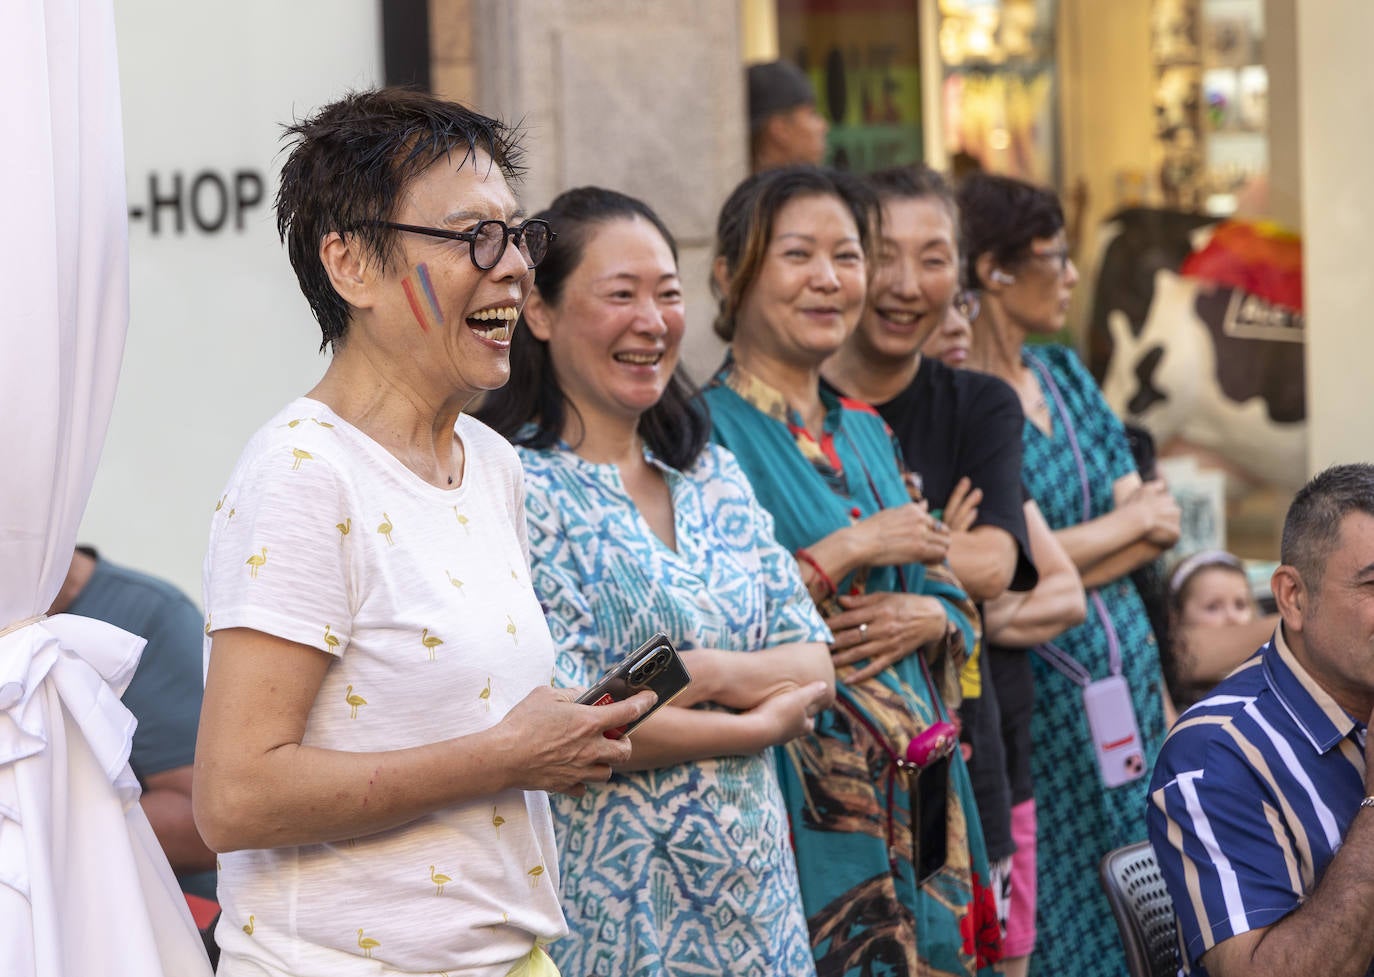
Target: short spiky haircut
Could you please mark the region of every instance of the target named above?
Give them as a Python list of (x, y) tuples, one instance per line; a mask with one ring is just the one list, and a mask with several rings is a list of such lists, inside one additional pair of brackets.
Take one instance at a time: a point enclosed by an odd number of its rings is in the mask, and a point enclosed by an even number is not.
[(391, 259), (397, 232), (367, 222), (391, 220), (408, 184), (442, 158), (453, 157), (457, 168), (478, 152), (484, 152), (512, 185), (524, 172), (519, 130), (454, 103), (414, 89), (385, 88), (348, 94), (302, 121), (284, 127), (284, 139), (290, 147), (276, 198), (277, 226), (300, 286), (322, 330), (321, 350), (338, 345), (346, 336), (351, 309), (333, 287), (319, 257), (320, 244), (329, 233), (355, 234), (369, 254), (385, 268)]
[(1319, 590), (1326, 562), (1339, 541), (1343, 519), (1350, 513), (1358, 511), (1374, 517), (1374, 464), (1358, 463), (1330, 467), (1318, 474), (1296, 494), (1287, 513), (1282, 533), (1280, 558), (1282, 563), (1295, 568), (1310, 592)]

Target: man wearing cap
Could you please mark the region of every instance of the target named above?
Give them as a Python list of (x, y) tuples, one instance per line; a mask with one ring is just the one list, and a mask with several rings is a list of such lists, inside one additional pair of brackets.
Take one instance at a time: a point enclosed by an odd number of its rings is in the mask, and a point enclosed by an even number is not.
[(794, 164), (820, 164), (824, 162), (828, 125), (817, 110), (815, 93), (810, 81), (798, 67), (784, 60), (749, 66), (747, 70), (748, 103), (751, 137), (751, 168), (753, 172)]
[(1374, 464), (1353, 464), (1328, 468), (1299, 491), (1288, 511), (1282, 535), (1281, 564), (1271, 582), (1282, 621), (1268, 644), (1180, 718), (1162, 749), (1149, 791), (1148, 832), (1177, 915), (1184, 957), (1182, 973), (1214, 977), (1355, 976), (1374, 973), (1374, 776), (1368, 760), (1368, 724), (1374, 711)]

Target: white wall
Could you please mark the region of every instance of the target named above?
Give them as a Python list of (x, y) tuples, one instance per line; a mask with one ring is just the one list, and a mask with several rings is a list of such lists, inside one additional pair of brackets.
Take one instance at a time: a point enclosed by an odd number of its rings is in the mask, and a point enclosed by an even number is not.
[[(130, 215), (131, 319), (122, 376), (108, 438), (79, 539), (97, 546), (110, 558), (170, 579), (200, 600), (200, 574), (211, 512), (240, 450), (251, 433), (285, 401), (309, 389), (324, 370), (319, 333), (276, 236), (271, 207), (279, 164), (280, 124), (308, 113), (351, 88), (373, 87), (381, 78), (380, 12), (377, 0), (242, 0), (226, 5), (172, 3), (165, 0), (116, 0)], [(221, 217), (219, 185), (232, 190), (239, 171), (260, 176), (263, 196), (238, 225), (231, 205), (219, 230), (203, 230)], [(183, 233), (174, 232), (175, 210), (169, 205), (158, 208), (159, 234), (151, 231), (149, 179), (155, 174), (162, 194), (170, 197), (173, 175), (182, 174)], [(188, 209), (192, 181), (203, 173), (197, 210)], [(245, 192), (253, 187), (250, 175), (239, 180)]]
[(1374, 275), (1370, 271), (1370, 257), (1374, 252), (1374, 226), (1370, 219), (1369, 161), (1374, 150), (1374, 134), (1367, 122), (1369, 105), (1374, 101), (1374, 73), (1368, 69), (1368, 39), (1374, 29), (1374, 5), (1364, 0), (1328, 0), (1322, 3), (1300, 3), (1296, 11), (1304, 261), (1304, 298), (1307, 327), (1306, 352), (1310, 474), (1333, 463), (1374, 459), (1368, 419), (1374, 398), (1370, 391), (1369, 365), (1374, 347), (1368, 320), (1374, 304)]

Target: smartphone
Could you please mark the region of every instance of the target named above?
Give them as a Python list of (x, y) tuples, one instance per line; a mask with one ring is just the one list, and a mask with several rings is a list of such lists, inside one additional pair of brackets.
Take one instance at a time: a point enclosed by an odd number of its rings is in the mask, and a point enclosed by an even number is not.
[(1083, 689), (1084, 707), (1102, 780), (1106, 787), (1121, 786), (1143, 777), (1146, 772), (1142, 746), (1128, 684), (1122, 675), (1112, 675), (1091, 683)]
[(606, 731), (605, 736), (615, 739), (627, 736), (659, 708), (669, 703), (691, 683), (691, 677), (684, 663), (666, 634), (659, 632), (610, 669), (598, 682), (578, 698), (579, 704), (602, 705), (623, 700), (646, 688), (656, 692), (657, 700), (651, 709), (631, 724)]

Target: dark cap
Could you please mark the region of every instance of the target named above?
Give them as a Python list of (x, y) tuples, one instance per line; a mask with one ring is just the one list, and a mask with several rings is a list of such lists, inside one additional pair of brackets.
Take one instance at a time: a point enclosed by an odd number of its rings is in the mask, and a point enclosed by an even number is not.
[(804, 104), (815, 104), (816, 96), (810, 80), (796, 65), (784, 60), (749, 66), (747, 73), (749, 122), (751, 129), (759, 127), (769, 117)]

